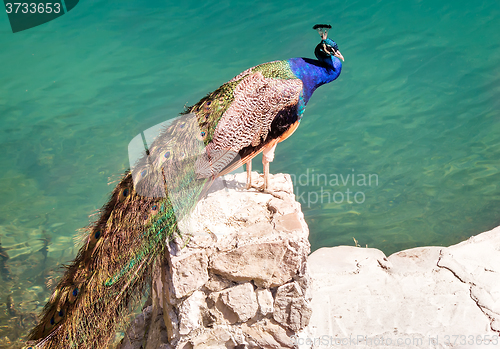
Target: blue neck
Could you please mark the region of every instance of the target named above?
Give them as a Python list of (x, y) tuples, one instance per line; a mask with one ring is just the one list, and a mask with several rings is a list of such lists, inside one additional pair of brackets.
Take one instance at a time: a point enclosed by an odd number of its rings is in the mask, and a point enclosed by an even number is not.
[(293, 58), (288, 60), (291, 70), (296, 77), (302, 80), (303, 84), (303, 95), (301, 96), (302, 108), (305, 107), (314, 91), (320, 86), (336, 79), (340, 75), (342, 64), (340, 60), (337, 57), (331, 56), (326, 60), (322, 61), (305, 58)]

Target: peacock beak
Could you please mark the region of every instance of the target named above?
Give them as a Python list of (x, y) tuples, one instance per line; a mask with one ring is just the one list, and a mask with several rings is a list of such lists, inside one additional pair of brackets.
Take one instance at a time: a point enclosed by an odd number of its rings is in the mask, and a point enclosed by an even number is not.
[(339, 50), (337, 50), (334, 52), (334, 56), (337, 57), (343, 61), (344, 61), (344, 57), (342, 55)]
[(344, 61), (344, 58), (340, 52), (337, 48), (337, 46), (334, 42), (334, 46), (331, 46), (328, 44), (323, 43), (323, 51), (325, 52), (329, 55), (333, 55), (336, 57), (337, 57), (343, 61)]

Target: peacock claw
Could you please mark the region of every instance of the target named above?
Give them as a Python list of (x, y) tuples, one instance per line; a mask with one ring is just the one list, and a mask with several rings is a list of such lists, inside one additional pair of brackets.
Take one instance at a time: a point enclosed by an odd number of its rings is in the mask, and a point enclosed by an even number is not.
[(271, 195), (278, 199), (283, 200), (283, 197), (280, 196), (276, 194), (267, 188), (264, 187), (264, 185), (260, 186), (251, 185), (250, 187), (247, 187), (248, 190), (253, 188), (254, 189), (259, 192), (262, 193)]

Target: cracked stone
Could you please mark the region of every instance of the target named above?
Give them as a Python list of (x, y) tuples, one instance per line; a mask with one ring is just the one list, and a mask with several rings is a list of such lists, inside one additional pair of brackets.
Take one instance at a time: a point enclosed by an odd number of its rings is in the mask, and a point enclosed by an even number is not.
[(208, 271), (208, 262), (207, 251), (201, 250), (184, 256), (176, 257), (171, 255), (171, 270), (172, 290), (176, 298), (182, 298), (190, 294), (205, 284), (209, 280)]
[(302, 289), (297, 282), (292, 282), (278, 288), (275, 299), (273, 317), (277, 322), (290, 329), (296, 332), (307, 326), (311, 317), (312, 311), (304, 297)]
[(259, 306), (260, 313), (264, 316), (268, 314), (273, 313), (274, 309), (274, 305), (273, 304), (274, 300), (272, 295), (270, 291), (267, 289), (257, 289), (256, 291), (257, 299)]
[(212, 259), (210, 269), (215, 273), (237, 282), (248, 281), (253, 280), (258, 287), (275, 287), (283, 284), (291, 280), (298, 272), (304, 263), (309, 249), (306, 243), (307, 247), (296, 249), (292, 247), (292, 243), (288, 244), (286, 240), (278, 242), (261, 243), (245, 245), (228, 252), (219, 254)]
[(500, 227), (494, 232), (484, 233), (468, 242), (449, 247), (421, 247), (398, 252), (388, 257), (377, 249), (343, 246), (319, 249), (308, 257), (308, 269), (312, 279), (311, 294), (312, 316), (308, 327), (299, 334), (302, 338), (313, 338), (324, 335), (333, 336), (338, 333), (356, 333), (360, 328), (369, 333), (375, 333), (386, 336), (393, 336), (394, 327), (398, 329), (398, 337), (415, 336), (419, 338), (434, 338), (452, 334), (483, 335), (497, 335), (495, 312), (489, 313), (489, 309), (494, 309), (495, 293), (500, 285), (492, 276), (500, 271), (499, 251), (500, 247)]
[(185, 335), (196, 329), (201, 327), (202, 323), (202, 310), (206, 309), (205, 294), (201, 291), (195, 291), (192, 295), (187, 298), (181, 305), (179, 309), (179, 335)]
[(247, 321), (255, 316), (258, 310), (258, 306), (256, 294), (251, 283), (246, 283), (225, 290), (220, 292), (219, 299), (223, 306), (231, 311), (229, 312), (222, 310), (223, 313), (233, 313), (236, 316), (226, 316), (231, 323)]

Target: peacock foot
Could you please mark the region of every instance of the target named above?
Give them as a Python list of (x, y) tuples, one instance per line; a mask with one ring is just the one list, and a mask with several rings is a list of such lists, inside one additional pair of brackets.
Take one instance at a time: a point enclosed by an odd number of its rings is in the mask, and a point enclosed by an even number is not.
[(247, 185), (247, 190), (254, 189), (259, 192), (262, 193), (269, 194), (281, 200), (284, 200), (283, 197), (282, 197), (271, 190), (270, 189), (269, 187), (265, 187), (265, 185), (259, 186), (255, 186), (257, 185), (250, 184), (250, 186)]

